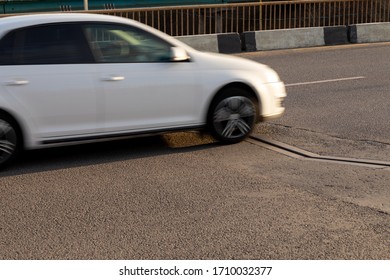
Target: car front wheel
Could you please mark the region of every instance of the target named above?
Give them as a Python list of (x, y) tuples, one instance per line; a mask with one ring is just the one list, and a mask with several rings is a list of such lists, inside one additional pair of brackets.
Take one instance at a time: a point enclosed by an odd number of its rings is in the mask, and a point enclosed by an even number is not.
[(244, 90), (237, 88), (232, 88), (225, 91), (215, 99), (210, 108), (208, 119), (208, 125), (211, 133), (217, 140), (228, 144), (237, 143), (248, 137), (252, 131), (256, 122), (256, 116), (257, 112), (256, 107), (256, 103), (253, 98)]

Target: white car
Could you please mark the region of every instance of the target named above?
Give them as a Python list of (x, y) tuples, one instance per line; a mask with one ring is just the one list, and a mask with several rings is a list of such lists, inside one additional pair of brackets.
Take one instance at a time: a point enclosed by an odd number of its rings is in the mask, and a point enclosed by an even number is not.
[(56, 14), (14, 16), (0, 19), (0, 166), (5, 166), (21, 149), (32, 149), (93, 141), (118, 137), (192, 129), (207, 129), (217, 140), (227, 143), (236, 143), (246, 138), (251, 132), (256, 122), (281, 116), (284, 112), (283, 101), (286, 95), (285, 86), (275, 71), (264, 65), (232, 56), (199, 52), (171, 37), (150, 27), (128, 19), (103, 15), (62, 13)]

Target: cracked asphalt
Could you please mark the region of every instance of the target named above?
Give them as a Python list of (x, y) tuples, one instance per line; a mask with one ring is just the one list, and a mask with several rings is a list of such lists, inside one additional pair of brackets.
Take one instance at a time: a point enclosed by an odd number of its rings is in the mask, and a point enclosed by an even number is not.
[[(235, 145), (217, 145), (209, 136), (188, 132), (120, 141), (28, 152), (19, 162), (0, 174), (0, 259), (264, 259), (390, 259), (390, 170), (295, 159), (263, 148), (248, 141)], [(283, 118), (257, 127), (254, 133), (266, 136), (315, 153), (326, 155), (389, 160), (388, 99), (389, 81), (385, 75), (390, 44), (367, 45), (241, 54), (246, 57), (267, 63), (278, 71), (285, 82), (289, 84), (365, 75), (365, 79), (288, 87), (289, 96), (286, 102), (287, 112)]]

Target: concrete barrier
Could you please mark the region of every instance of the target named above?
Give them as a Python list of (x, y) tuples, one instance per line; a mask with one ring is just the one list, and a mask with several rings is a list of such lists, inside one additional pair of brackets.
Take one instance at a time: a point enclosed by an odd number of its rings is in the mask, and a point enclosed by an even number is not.
[(216, 34), (204, 35), (184, 36), (180, 36), (174, 37), (181, 41), (198, 50), (202, 51), (222, 53), (236, 53), (241, 52), (241, 44), (240, 37), (238, 33), (229, 33), (225, 34)]
[(353, 43), (390, 42), (390, 23), (372, 23), (368, 24), (359, 24), (348, 26), (317, 27), (309, 28), (285, 29), (278, 30), (258, 31), (245, 32), (240, 35), (236, 33), (187, 36), (178, 36), (176, 38), (198, 50), (211, 52), (228, 53), (238, 53), (242, 51), (254, 51), (271, 50), (295, 48), (312, 47), (330, 45), (336, 45)]
[(340, 27), (321, 27), (307, 28), (287, 29), (263, 31), (248, 32), (244, 32), (241, 37), (243, 50), (250, 51), (271, 50), (295, 48), (311, 47), (329, 45), (344, 44), (348, 43), (347, 29), (344, 25)]
[(246, 51), (274, 50), (281, 49), (295, 48), (315, 46), (320, 46), (325, 44), (324, 39), (324, 32), (323, 28), (299, 28), (297, 29), (292, 29), (270, 30), (265, 31), (245, 32), (242, 34), (242, 38), (244, 46)]
[(351, 43), (364, 43), (381, 42), (385, 42), (390, 41), (390, 23), (370, 23), (368, 24), (361, 24), (351, 25), (349, 28), (349, 38)]

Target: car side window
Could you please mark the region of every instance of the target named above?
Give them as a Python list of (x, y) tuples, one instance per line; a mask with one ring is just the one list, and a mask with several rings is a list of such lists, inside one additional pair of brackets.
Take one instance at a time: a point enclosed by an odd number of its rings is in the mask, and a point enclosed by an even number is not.
[(71, 24), (50, 24), (25, 28), (14, 31), (5, 36), (0, 43), (0, 64), (5, 65), (25, 65), (48, 64), (66, 64), (89, 63), (93, 61), (86, 42), (79, 25)]
[(117, 24), (106, 24), (97, 23), (85, 25), (84, 30), (90, 46), (97, 62), (102, 63), (132, 63), (155, 62), (166, 62), (170, 60), (171, 52), (171, 45), (163, 40), (143, 30), (129, 26)]
[(14, 64), (13, 62), (14, 58), (15, 48), (14, 44), (15, 40), (15, 33), (13, 32), (4, 37), (0, 42), (0, 65), (10, 65)]

